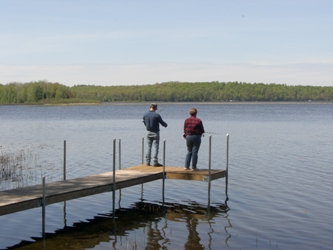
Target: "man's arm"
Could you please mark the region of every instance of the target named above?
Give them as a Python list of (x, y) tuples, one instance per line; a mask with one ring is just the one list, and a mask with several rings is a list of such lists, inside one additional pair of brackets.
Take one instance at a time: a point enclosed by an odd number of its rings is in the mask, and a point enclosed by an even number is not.
[(167, 123), (163, 121), (163, 120), (159, 114), (159, 122), (162, 126), (167, 127)]
[(143, 119), (142, 121), (145, 126), (146, 126), (145, 116), (144, 114)]

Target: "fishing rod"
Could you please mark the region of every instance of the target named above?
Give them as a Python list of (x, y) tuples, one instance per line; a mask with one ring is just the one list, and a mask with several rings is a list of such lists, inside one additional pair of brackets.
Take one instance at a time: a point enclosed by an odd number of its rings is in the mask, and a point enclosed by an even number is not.
[(224, 134), (213, 132), (206, 132), (202, 134), (202, 137), (206, 136), (204, 135), (207, 134), (213, 134), (222, 135)]
[[(169, 106), (165, 106), (165, 107), (161, 109), (156, 111), (156, 113), (160, 113), (164, 110), (168, 108), (169, 108)], [(212, 132), (205, 132), (205, 134), (211, 134), (224, 135), (222, 133)]]
[(206, 130), (205, 134), (213, 134), (224, 135), (222, 133), (212, 132), (207, 132)]
[(165, 107), (161, 109), (156, 111), (156, 113), (160, 113), (164, 110), (168, 108), (168, 106), (165, 106)]

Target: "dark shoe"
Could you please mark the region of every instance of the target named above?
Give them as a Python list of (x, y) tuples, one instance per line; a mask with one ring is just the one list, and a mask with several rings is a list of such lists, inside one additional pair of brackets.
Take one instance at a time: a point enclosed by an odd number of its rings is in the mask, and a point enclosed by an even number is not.
[(192, 168), (192, 171), (198, 171), (200, 169), (196, 168)]
[(147, 166), (150, 166), (150, 163), (146, 163)]
[(158, 163), (154, 163), (153, 167), (154, 166), (155, 167), (159, 167), (164, 166), (162, 164)]
[(184, 167), (184, 170), (190, 170), (190, 168)]

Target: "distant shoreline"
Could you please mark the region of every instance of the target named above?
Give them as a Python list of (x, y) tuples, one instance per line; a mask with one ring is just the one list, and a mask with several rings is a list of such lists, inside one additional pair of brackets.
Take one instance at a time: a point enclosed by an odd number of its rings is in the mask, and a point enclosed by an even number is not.
[(277, 104), (296, 104), (294, 105), (301, 104), (333, 104), (333, 102), (297, 102), (293, 101), (287, 102), (286, 101), (280, 102), (157, 102), (151, 101), (153, 102), (110, 102), (100, 103), (97, 105), (106, 105), (104, 106), (113, 105), (149, 105), (152, 103), (156, 103), (159, 105), (186, 105), (193, 104), (197, 105), (204, 104), (215, 104), (236, 105), (247, 104), (251, 105), (258, 104), (268, 104), (272, 105)]
[[(265, 105), (279, 105), (294, 104), (292, 105), (303, 104), (313, 105), (322, 104), (333, 104), (333, 102), (327, 101), (303, 101), (299, 102), (293, 101), (287, 102), (289, 101), (280, 101), (282, 102), (274, 101), (270, 102), (266, 101), (260, 102), (257, 101), (241, 102), (232, 101), (228, 102), (155, 102), (160, 105), (187, 105), (191, 104), (196, 105), (210, 104), (231, 105), (256, 105), (260, 104)], [(97, 103), (99, 102), (93, 103), (58, 103), (54, 104), (50, 103), (36, 104), (0, 104), (0, 106), (16, 106), (20, 105), (25, 106), (122, 106), (129, 105), (127, 106), (134, 105), (149, 105), (155, 101), (150, 102), (105, 102)]]

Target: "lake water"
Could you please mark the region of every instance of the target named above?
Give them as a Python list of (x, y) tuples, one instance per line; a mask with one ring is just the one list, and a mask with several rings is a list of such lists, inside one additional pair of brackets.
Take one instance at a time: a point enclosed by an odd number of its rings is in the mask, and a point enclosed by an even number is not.
[[(41, 207), (0, 217), (0, 249), (333, 249), (333, 104), (169, 104), (159, 104), (159, 113), (168, 124), (167, 128), (161, 128), (161, 139), (165, 141), (166, 165), (183, 167), (186, 152), (185, 141), (182, 137), (183, 123), (191, 107), (196, 107), (207, 133), (202, 140), (198, 163), (198, 168), (208, 168), (210, 134), (212, 142), (212, 169), (226, 169), (226, 134), (229, 134), (229, 159), (228, 210), (225, 206), (225, 179), (213, 180), (211, 191), (211, 209), (207, 209), (207, 182), (165, 180), (165, 203), (162, 207), (162, 180), (124, 189), (116, 193), (116, 221), (112, 221), (112, 193), (105, 193), (66, 202), (66, 210), (63, 203), (46, 206), (45, 238), (42, 237), (42, 224)], [(111, 171), (113, 139), (121, 140), (121, 168), (142, 164), (142, 139), (145, 135), (145, 129), (142, 123), (142, 116), (148, 109), (149, 104), (78, 106), (0, 106), (0, 156), (7, 157), (23, 168), (14, 175), (0, 180), (0, 190), (40, 184), (44, 175), (47, 182), (62, 180), (63, 174), (63, 144), (66, 139), (67, 157), (67, 179)], [(162, 162), (163, 145), (161, 141), (159, 158)]]

